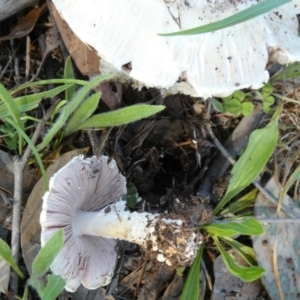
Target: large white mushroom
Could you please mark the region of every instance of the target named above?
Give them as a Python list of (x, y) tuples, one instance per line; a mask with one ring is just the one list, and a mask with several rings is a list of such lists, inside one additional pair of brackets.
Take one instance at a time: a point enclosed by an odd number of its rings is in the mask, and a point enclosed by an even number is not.
[(221, 20), (257, 3), (257, 0), (234, 1), (230, 0), (141, 0), (52, 0), (57, 9), (77, 36), (85, 43), (92, 46), (98, 53), (101, 59), (101, 73), (113, 72), (117, 81), (130, 82), (137, 87), (147, 86), (160, 88), (163, 93), (182, 93), (206, 98), (212, 96), (227, 96), (236, 90), (251, 87), (255, 89), (259, 88), (267, 81), (269, 77), (266, 67), (269, 62), (277, 62), (285, 64), (300, 60), (300, 39), (298, 35), (298, 23), (296, 14), (300, 12), (300, 0), (294, 0), (270, 12), (240, 24), (214, 32), (200, 35), (168, 37), (157, 36), (158, 33), (165, 33), (188, 29)]
[(115, 161), (103, 156), (98, 159), (94, 157), (85, 159), (80, 156), (74, 158), (51, 178), (49, 190), (43, 197), (43, 205), (40, 220), (42, 229), (41, 240), (42, 247), (51, 238), (56, 231), (62, 228), (65, 234), (65, 245), (50, 268), (55, 274), (60, 275), (66, 280), (66, 290), (74, 292), (81, 283), (88, 289), (95, 289), (110, 283), (113, 273), (117, 256), (116, 250), (117, 238), (139, 244), (145, 250), (151, 251), (152, 257), (158, 261), (174, 267), (187, 266), (191, 264), (202, 241), (202, 237), (198, 229), (190, 228), (184, 218), (170, 214), (158, 214), (130, 212), (125, 209), (125, 201), (120, 200), (121, 196), (126, 193), (126, 182), (124, 177), (120, 174)]

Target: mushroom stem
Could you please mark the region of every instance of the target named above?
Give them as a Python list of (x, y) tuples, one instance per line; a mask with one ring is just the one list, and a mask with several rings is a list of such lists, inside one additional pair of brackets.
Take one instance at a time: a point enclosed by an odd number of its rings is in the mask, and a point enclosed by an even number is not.
[(177, 216), (174, 218), (171, 214), (167, 215), (153, 214), (145, 212), (141, 213), (125, 211), (125, 201), (119, 201), (98, 212), (85, 212), (78, 210), (74, 218), (73, 225), (74, 233), (79, 236), (84, 235), (100, 236), (110, 238), (125, 240), (139, 245), (146, 250), (150, 250), (156, 254), (156, 259), (169, 265), (176, 266), (183, 266), (191, 264), (202, 241), (202, 237), (199, 231), (187, 227), (187, 223), (184, 219)]

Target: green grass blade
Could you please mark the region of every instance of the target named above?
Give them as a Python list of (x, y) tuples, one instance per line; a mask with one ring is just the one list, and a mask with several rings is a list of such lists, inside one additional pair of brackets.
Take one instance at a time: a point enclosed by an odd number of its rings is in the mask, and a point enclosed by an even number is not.
[(243, 154), (232, 169), (232, 177), (225, 195), (214, 210), (215, 215), (235, 196), (255, 180), (260, 173), (261, 172), (271, 156), (276, 146), (278, 138), (278, 121), (281, 108), (278, 108), (269, 124), (264, 128), (255, 130), (250, 136), (248, 146)]
[(21, 271), (14, 260), (12, 255), (10, 247), (9, 247), (5, 241), (0, 238), (0, 255), (14, 270), (23, 280), (25, 277), (25, 276)]
[(8, 118), (6, 118), (5, 121), (12, 125), (24, 139), (27, 143), (31, 149), (36, 159), (41, 171), (43, 179), (45, 191), (49, 190), (48, 189), (48, 178), (43, 164), (38, 152), (36, 148), (31, 141), (31, 140), (27, 135), (22, 128), (21, 128), (12, 120)]
[(86, 86), (82, 87), (70, 101), (64, 106), (60, 115), (52, 127), (45, 136), (42, 142), (42, 143), (37, 146), (38, 151), (40, 151), (48, 145), (60, 129), (64, 126), (68, 119), (78, 107), (82, 102), (86, 96), (94, 86), (103, 81), (110, 79), (112, 77), (109, 75), (99, 75), (92, 79)]
[(10, 91), (11, 96), (12, 95), (24, 89), (35, 87), (40, 85), (59, 84), (75, 84), (84, 86), (88, 84), (89, 82), (87, 81), (75, 79), (46, 79), (48, 80), (43, 80), (27, 83), (25, 83), (11, 90)]
[(269, 11), (287, 3), (292, 0), (265, 0), (258, 3), (244, 10), (222, 20), (198, 27), (190, 29), (177, 32), (160, 34), (157, 35), (164, 36), (170, 36), (187, 35), (204, 34), (202, 33), (212, 32), (228, 27), (241, 23), (261, 15)]
[(199, 280), (200, 266), (202, 258), (204, 248), (204, 244), (202, 244), (194, 261), (189, 271), (189, 273), (186, 281), (184, 287), (180, 300), (198, 300), (199, 298), (200, 291)]
[(87, 120), (93, 113), (96, 109), (98, 106), (100, 100), (101, 94), (102, 93), (94, 93), (94, 94), (87, 98), (78, 108), (70, 118), (67, 125), (65, 129), (65, 136), (69, 135), (77, 130), (78, 130), (80, 124)]
[[(64, 72), (64, 78), (67, 79), (75, 79), (74, 69), (73, 68), (71, 56), (69, 56), (66, 61), (65, 63)], [(75, 95), (76, 89), (75, 85), (73, 85), (73, 86), (67, 89), (65, 93), (65, 98), (67, 101), (71, 100), (74, 95)]]
[[(40, 102), (43, 98), (50, 98), (54, 97), (65, 90), (71, 86), (72, 85), (63, 85), (65, 86), (60, 86), (48, 91), (43, 92), (35, 94), (14, 98), (14, 101), (20, 112), (21, 113), (37, 108)], [(0, 118), (10, 117), (10, 112), (9, 112), (4, 104), (0, 104)]]
[(264, 231), (263, 227), (260, 222), (259, 222), (254, 218), (250, 218), (240, 222), (231, 221), (230, 223), (220, 222), (219, 223), (215, 222), (202, 226), (203, 229), (207, 230), (210, 234), (224, 237), (231, 236), (238, 234), (251, 235), (255, 236), (264, 233)]
[(249, 265), (253, 266), (257, 265), (255, 253), (253, 249), (253, 248), (247, 246), (229, 237), (222, 237), (219, 239), (221, 239), (229, 245), (229, 246), (237, 251)]
[(61, 229), (56, 232), (46, 244), (39, 252), (37, 256), (34, 260), (32, 264), (32, 276), (38, 278), (44, 276), (50, 267), (56, 257), (60, 251), (63, 245), (64, 241), (64, 234), (62, 229)]
[(161, 111), (165, 108), (165, 106), (159, 105), (138, 104), (116, 110), (96, 115), (93, 116), (84, 122), (79, 126), (80, 129), (95, 128), (103, 128), (108, 127), (119, 126), (130, 123), (130, 122), (134, 122), (143, 118), (148, 117)]
[(238, 277), (244, 281), (247, 282), (251, 282), (261, 277), (265, 271), (263, 268), (256, 266), (244, 267), (246, 266), (239, 265), (231, 255), (227, 253), (225, 249), (223, 248), (218, 239), (216, 236), (212, 236), (216, 245), (222, 256), (225, 265), (231, 274)]

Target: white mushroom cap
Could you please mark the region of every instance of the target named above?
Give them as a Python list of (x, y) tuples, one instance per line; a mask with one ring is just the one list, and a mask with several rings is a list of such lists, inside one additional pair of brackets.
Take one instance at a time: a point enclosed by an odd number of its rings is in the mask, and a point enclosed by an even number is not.
[[(111, 0), (107, 1), (101, 0), (96, 1), (92, 0), (53, 0), (53, 3), (75, 33), (83, 42), (94, 47), (101, 58), (101, 73), (114, 71), (117, 80), (132, 82), (137, 87), (147, 86), (160, 88), (165, 93), (182, 93), (206, 98), (212, 96), (226, 96), (238, 89), (247, 88), (259, 88), (267, 81), (269, 77), (266, 67), (269, 60), (285, 64), (300, 60), (300, 39), (297, 32), (298, 24), (296, 15), (300, 10), (300, 0), (294, 0), (270, 12), (240, 24), (214, 32), (200, 35), (168, 37), (161, 37), (156, 33), (165, 33), (188, 29), (223, 19), (257, 3), (257, 0), (232, 1), (226, 0), (213, 0), (209, 1), (189, 0), (164, 1), (158, 0)], [(126, 64), (130, 64), (130, 68), (126, 70)], [(178, 82), (182, 77), (186, 80)]]
[(108, 163), (108, 158), (103, 156), (98, 159), (95, 157), (84, 159), (80, 156), (74, 158), (63, 168), (51, 178), (50, 182), (49, 191), (43, 196), (43, 205), (40, 220), (42, 228), (41, 241), (42, 247), (49, 240), (58, 229), (64, 229), (65, 239), (64, 247), (56, 258), (51, 268), (54, 274), (60, 274), (66, 281), (66, 290), (72, 292), (76, 290), (81, 282), (87, 289), (95, 289), (110, 283), (113, 273), (117, 256), (116, 248), (117, 241), (113, 239), (85, 235), (81, 236), (74, 235), (72, 224), (75, 212), (79, 209), (83, 211), (96, 211), (118, 201), (121, 196), (126, 193), (126, 182), (124, 177), (120, 174), (118, 169), (114, 160)]

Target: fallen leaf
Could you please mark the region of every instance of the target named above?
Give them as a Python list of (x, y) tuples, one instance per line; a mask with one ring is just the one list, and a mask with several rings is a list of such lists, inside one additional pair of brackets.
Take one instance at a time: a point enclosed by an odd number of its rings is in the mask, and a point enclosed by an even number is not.
[[(300, 209), (298, 203), (287, 195), (283, 199), (281, 210), (278, 216), (279, 223), (262, 223), (266, 234), (253, 237), (253, 247), (255, 251), (257, 259), (259, 265), (263, 267), (266, 271), (261, 279), (269, 295), (272, 300), (280, 300), (280, 295), (279, 290), (280, 288), (285, 299), (297, 299), (299, 295), (300, 285), (300, 270), (299, 266), (300, 254), (300, 242), (299, 238), (300, 226), (299, 222), (288, 222), (283, 219), (281, 223), (279, 219), (289, 218), (288, 214), (284, 211), (286, 207), (293, 212), (294, 217), (300, 219)], [(254, 214), (259, 219), (265, 218), (270, 219), (277, 219), (276, 211), (277, 205), (272, 202), (261, 193), (259, 193), (256, 200), (254, 208)], [(283, 188), (275, 177), (272, 177), (264, 188), (276, 199), (278, 199)], [(278, 278), (275, 274), (279, 274)]]
[(68, 25), (60, 16), (52, 2), (49, 1), (48, 5), (51, 12), (54, 18), (63, 40), (69, 52), (78, 68), (83, 75), (92, 76), (98, 74), (100, 74), (99, 59), (94, 49), (85, 45), (73, 32)]
[(33, 29), (37, 21), (42, 13), (46, 11), (47, 7), (47, 5), (45, 4), (41, 6), (33, 9), (24, 17), (19, 20), (17, 24), (12, 30), (9, 35), (4, 36), (0, 37), (0, 41), (2, 41), (21, 38), (29, 34)]

